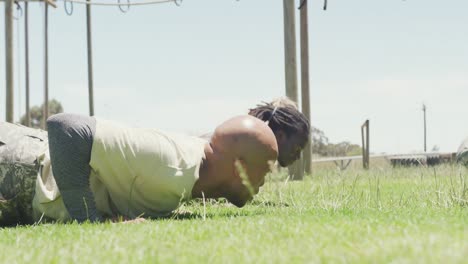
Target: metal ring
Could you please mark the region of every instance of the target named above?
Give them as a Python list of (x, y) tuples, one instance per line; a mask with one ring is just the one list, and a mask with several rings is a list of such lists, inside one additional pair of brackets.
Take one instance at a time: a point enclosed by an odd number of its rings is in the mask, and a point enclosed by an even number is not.
[(183, 1), (184, 0), (174, 0), (174, 2), (176, 6), (180, 6)]

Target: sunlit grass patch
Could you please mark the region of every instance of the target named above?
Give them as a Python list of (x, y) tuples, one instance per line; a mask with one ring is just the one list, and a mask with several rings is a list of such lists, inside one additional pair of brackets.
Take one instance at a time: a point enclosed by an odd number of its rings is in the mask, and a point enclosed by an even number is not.
[(374, 168), (368, 171), (353, 169), (340, 171), (333, 168), (314, 171), (314, 175), (302, 181), (289, 181), (284, 171), (269, 176), (265, 185), (253, 201), (240, 210), (224, 200), (193, 201), (182, 205), (172, 217), (126, 225), (118, 223), (90, 224), (48, 224), (35, 226), (0, 229), (0, 258), (4, 263), (27, 262), (52, 263), (56, 262), (153, 263), (308, 263), (312, 262), (365, 263), (465, 263), (468, 250), (467, 169), (459, 166), (440, 166), (432, 168), (417, 167), (409, 168)]

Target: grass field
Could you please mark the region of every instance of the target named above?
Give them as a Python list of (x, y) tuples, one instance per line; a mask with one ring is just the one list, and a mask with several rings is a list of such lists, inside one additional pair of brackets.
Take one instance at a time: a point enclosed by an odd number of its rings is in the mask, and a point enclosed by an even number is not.
[(202, 200), (185, 204), (179, 209), (180, 213), (170, 219), (154, 220), (136, 224), (108, 223), (102, 224), (43, 224), (35, 226), (0, 229), (0, 263), (26, 262), (41, 263), (96, 263), (100, 262), (113, 263), (292, 263), (468, 263), (468, 168), (447, 165), (433, 168), (372, 168), (368, 171), (356, 168), (344, 171), (317, 168), (313, 176), (301, 182), (288, 182), (283, 173), (273, 173), (254, 201), (243, 209), (238, 209), (222, 201), (207, 201), (204, 207)]

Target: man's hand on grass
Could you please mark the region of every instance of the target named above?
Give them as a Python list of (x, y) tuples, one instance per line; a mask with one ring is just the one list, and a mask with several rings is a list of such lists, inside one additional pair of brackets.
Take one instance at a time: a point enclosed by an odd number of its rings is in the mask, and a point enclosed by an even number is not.
[(122, 221), (121, 223), (125, 224), (140, 223), (144, 222), (147, 220), (144, 218), (139, 217), (134, 219)]
[(111, 222), (114, 223), (121, 223), (125, 224), (134, 223), (141, 223), (146, 221), (146, 219), (141, 217), (139, 217), (132, 219), (122, 216), (118, 216), (110, 219)]

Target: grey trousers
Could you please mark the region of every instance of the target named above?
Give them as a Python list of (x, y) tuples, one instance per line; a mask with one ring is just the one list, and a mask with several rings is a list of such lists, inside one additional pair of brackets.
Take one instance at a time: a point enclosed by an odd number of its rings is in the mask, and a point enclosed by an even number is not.
[(53, 174), (56, 182), (61, 194), (66, 208), (72, 219), (82, 222), (86, 220), (95, 221), (99, 221), (102, 219), (96, 208), (94, 197), (91, 191), (89, 181), (89, 177), (91, 170), (89, 164), (91, 156), (91, 151), (96, 128), (96, 120), (92, 117), (73, 114), (57, 114), (50, 117), (47, 121), (49, 148)]

